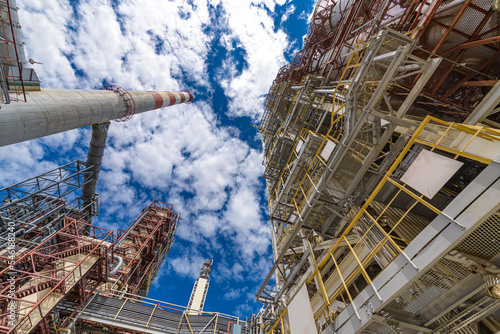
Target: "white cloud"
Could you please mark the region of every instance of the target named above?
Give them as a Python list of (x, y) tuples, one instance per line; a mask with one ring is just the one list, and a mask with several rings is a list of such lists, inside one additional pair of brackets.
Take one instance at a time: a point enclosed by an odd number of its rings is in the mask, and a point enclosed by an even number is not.
[[(75, 15), (67, 0), (48, 0), (47, 3), (25, 1), (21, 2), (20, 18), (23, 23), (23, 30), (28, 53), (44, 64), (36, 67), (45, 87), (74, 87), (87, 88), (100, 87), (102, 79), (128, 88), (141, 89), (161, 88), (172, 90), (180, 90), (176, 77), (187, 76), (187, 78), (201, 83), (207, 80), (204, 62), (207, 51), (208, 36), (200, 32), (208, 21), (208, 6), (200, 1), (199, 5), (191, 6), (182, 2), (167, 1), (141, 0), (122, 2), (114, 9), (109, 1), (86, 0), (78, 3)], [(180, 11), (190, 12), (189, 17), (179, 18)], [(85, 76), (77, 78), (77, 70)], [(163, 42), (163, 47), (157, 47), (158, 42)]]
[[(273, 11), (276, 2), (270, 1), (257, 2), (249, 0), (234, 1), (230, 0), (222, 0), (228, 18), (227, 22), (231, 32), (228, 44), (234, 40), (241, 44), (245, 52), (245, 60), (247, 65), (241, 72), (237, 74), (233, 58), (227, 59), (225, 66), (221, 74), (221, 82), (226, 94), (230, 99), (228, 115), (233, 116), (248, 116), (255, 120), (259, 119), (263, 111), (264, 96), (267, 92), (280, 67), (285, 64), (284, 52), (288, 43), (288, 38), (282, 30), (275, 31), (273, 20), (268, 14), (266, 9), (258, 4), (264, 4)], [(278, 1), (282, 5), (286, 1)]]
[(292, 4), (286, 10), (281, 19), (281, 23), (285, 22), (289, 17), (289, 16), (295, 12), (296, 8), (297, 7)]

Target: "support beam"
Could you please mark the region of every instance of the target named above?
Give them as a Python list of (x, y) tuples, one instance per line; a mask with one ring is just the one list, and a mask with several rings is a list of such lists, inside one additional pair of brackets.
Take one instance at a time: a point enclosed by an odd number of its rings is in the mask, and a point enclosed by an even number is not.
[(472, 112), (464, 122), (464, 124), (469, 124), (474, 125), (483, 121), (493, 110), (500, 102), (500, 80), (493, 87), (490, 91), (480, 103)]

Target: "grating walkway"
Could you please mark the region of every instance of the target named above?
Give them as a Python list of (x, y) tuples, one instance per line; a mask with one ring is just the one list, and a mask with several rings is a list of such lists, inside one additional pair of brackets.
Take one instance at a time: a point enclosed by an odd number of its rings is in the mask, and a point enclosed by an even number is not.
[[(116, 327), (132, 331), (139, 331), (152, 334), (179, 333), (227, 333), (230, 328), (232, 323), (237, 323), (237, 318), (235, 318), (217, 313), (210, 313), (199, 315), (188, 315), (184, 309), (176, 308), (175, 307), (146, 305), (137, 301), (133, 301), (127, 298), (121, 299), (99, 295), (97, 295), (83, 311), (78, 319), (81, 320)], [(69, 310), (73, 309), (76, 305), (70, 302), (64, 302), (59, 307)], [(238, 321), (242, 328), (242, 333), (250, 333), (245, 327), (246, 322)]]

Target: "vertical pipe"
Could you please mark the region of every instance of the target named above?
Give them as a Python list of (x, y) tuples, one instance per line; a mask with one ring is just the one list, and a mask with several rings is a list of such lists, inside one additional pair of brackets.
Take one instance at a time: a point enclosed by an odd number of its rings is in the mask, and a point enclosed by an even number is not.
[(92, 196), (95, 194), (96, 186), (104, 153), (108, 131), (110, 123), (108, 122), (103, 124), (96, 124), (92, 125), (92, 135), (89, 148), (87, 161), (86, 163), (87, 167), (92, 166), (91, 173), (86, 175), (82, 189), (82, 197), (85, 205), (90, 204)]

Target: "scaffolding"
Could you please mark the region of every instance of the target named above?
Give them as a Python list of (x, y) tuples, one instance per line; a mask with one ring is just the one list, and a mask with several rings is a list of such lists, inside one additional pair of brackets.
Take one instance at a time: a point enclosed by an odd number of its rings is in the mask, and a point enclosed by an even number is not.
[[(334, 81), (339, 79), (348, 68), (348, 55), (355, 49), (359, 42), (368, 40), (382, 29), (390, 28), (420, 41), (420, 45), (413, 53), (423, 59), (439, 56), (444, 59), (417, 101), (418, 105), (437, 113), (445, 113), (465, 119), (497, 82), (500, 50), (498, 35), (500, 27), (498, 13), (492, 9), (491, 1), (484, 0), (458, 1), (439, 0), (430, 2), (425, 0), (407, 1), (323, 1), (318, 1), (303, 48), (290, 63), (280, 70), (274, 84), (290, 81), (298, 84), (305, 75), (315, 75)], [(417, 76), (401, 80), (397, 95), (406, 96), (418, 80)], [(494, 122), (496, 116), (490, 116)]]
[[(27, 62), (24, 52), (24, 48), (22, 40), (18, 15), (17, 13), (18, 9), (15, 0), (0, 0), (0, 85), (0, 90), (1, 102), (7, 104), (14, 102), (26, 102), (26, 90), (40, 90), (40, 82), (34, 70), (24, 66)], [(35, 63), (31, 58), (30, 62)]]
[[(246, 323), (237, 317), (217, 312), (198, 312), (194, 314), (192, 309), (177, 305), (114, 290), (104, 292), (96, 292), (75, 316), (78, 320), (75, 330), (87, 332), (92, 332), (97, 330), (116, 331), (126, 331), (132, 333), (166, 334), (185, 333), (233, 333), (235, 326), (241, 329), (241, 333), (250, 333)], [(58, 305), (59, 311), (69, 314), (76, 308), (75, 303), (63, 302)]]

